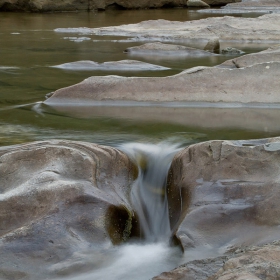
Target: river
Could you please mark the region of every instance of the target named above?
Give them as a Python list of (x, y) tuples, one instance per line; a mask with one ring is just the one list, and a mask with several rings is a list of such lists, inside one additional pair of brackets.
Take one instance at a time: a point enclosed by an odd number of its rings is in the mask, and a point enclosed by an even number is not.
[[(47, 94), (57, 89), (75, 84), (90, 76), (97, 75), (152, 76), (168, 76), (198, 65), (213, 66), (231, 58), (225, 55), (209, 58), (204, 57), (192, 58), (137, 58), (142, 61), (157, 64), (171, 69), (163, 71), (139, 71), (132, 72), (67, 70), (51, 68), (56, 65), (81, 60), (90, 60), (98, 62), (115, 61), (129, 58), (123, 52), (126, 48), (142, 44), (144, 42), (135, 42), (128, 38), (59, 33), (53, 31), (57, 28), (96, 27), (135, 23), (145, 20), (162, 19), (183, 21), (199, 19), (207, 16), (188, 9), (164, 9), (162, 10), (127, 11), (110, 11), (95, 13), (72, 13), (38, 14), (4, 13), (0, 14), (0, 143), (2, 146), (56, 138), (91, 142), (119, 147), (134, 157), (140, 154), (145, 156), (150, 165), (146, 171), (140, 172), (142, 177), (138, 178), (138, 185), (144, 185), (148, 183), (154, 188), (164, 188), (165, 176), (173, 155), (181, 147), (192, 143), (214, 139), (246, 139), (270, 137), (280, 135), (279, 109), (241, 108), (190, 107), (184, 106), (170, 107), (166, 106), (148, 107), (143, 106), (125, 107), (107, 107), (72, 108), (58, 111), (41, 103)], [(112, 248), (110, 253), (96, 271), (74, 279), (146, 279), (165, 270), (170, 270), (181, 262), (181, 255), (177, 248), (169, 248), (166, 244), (166, 236), (161, 237), (161, 232), (168, 236), (167, 212), (164, 198), (157, 203), (149, 202), (150, 195), (143, 186), (140, 192), (134, 194), (134, 202), (145, 201), (147, 205), (135, 205), (138, 213), (145, 212), (144, 208), (159, 207), (152, 212), (161, 213), (156, 224), (153, 216), (142, 222), (144, 235), (148, 242), (144, 245), (139, 243), (123, 245), (118, 249)], [(222, 42), (223, 47), (231, 46), (240, 48), (247, 53), (265, 49), (267, 46), (255, 44), (244, 44), (236, 42)], [(156, 169), (153, 163), (161, 155), (162, 169)], [(94, 258), (94, 252), (89, 252), (86, 258)], [(161, 145), (153, 145), (160, 141)]]

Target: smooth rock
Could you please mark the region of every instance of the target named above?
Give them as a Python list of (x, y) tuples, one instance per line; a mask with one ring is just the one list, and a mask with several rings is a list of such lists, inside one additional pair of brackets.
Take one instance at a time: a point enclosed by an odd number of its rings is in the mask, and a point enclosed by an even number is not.
[(280, 138), (240, 141), (211, 141), (192, 145), (179, 152), (175, 157), (171, 165), (168, 178), (168, 186), (167, 190), (168, 196), (170, 221), (176, 241), (180, 243), (187, 256), (202, 259), (209, 257), (214, 257), (225, 254), (234, 247), (256, 245), (274, 241), (280, 239), (279, 225), (280, 209), (278, 202), (280, 198), (279, 178), (280, 166)]
[(210, 6), (208, 4), (201, 0), (188, 0), (187, 2), (187, 6), (190, 7), (202, 7), (209, 8)]
[(230, 3), (220, 9), (213, 9), (199, 10), (200, 13), (205, 13), (226, 14), (245, 14), (254, 13), (263, 14), (280, 13), (280, 4), (279, 0), (248, 0), (244, 1), (240, 1), (239, 3)]
[(54, 106), (57, 105), (98, 105), (98, 102), (110, 102), (114, 101), (127, 102), (135, 101), (140, 102), (214, 102), (241, 103), (280, 103), (280, 98), (279, 94), (280, 82), (279, 78), (280, 72), (280, 62), (256, 64), (250, 67), (232, 69), (213, 67), (197, 67), (184, 71), (177, 75), (166, 77), (149, 77), (145, 78), (112, 76), (91, 77), (78, 84), (55, 91), (53, 95), (43, 103)]
[(215, 38), (209, 39), (209, 40), (206, 45), (205, 44), (204, 50), (215, 53), (219, 53), (220, 51), (220, 44), (218, 36), (217, 38)]
[(223, 67), (242, 68), (251, 66), (259, 64), (266, 62), (280, 62), (280, 45), (276, 45), (266, 50), (256, 53), (249, 54), (245, 55), (229, 60), (225, 62), (218, 66)]
[[(135, 37), (135, 40), (148, 40), (167, 41), (171, 42), (175, 41), (208, 40), (215, 38), (219, 38), (219, 40), (232, 41), (267, 41), (280, 42), (280, 32), (279, 28), (280, 24), (280, 14), (269, 14), (254, 18), (244, 18), (228, 16), (220, 17), (215, 17), (204, 19), (184, 22), (163, 20), (154, 20), (144, 21), (137, 24), (131, 24), (116, 26), (87, 29), (83, 30), (86, 34), (122, 36)], [(79, 33), (83, 31), (79, 28), (58, 28), (54, 30), (57, 32), (71, 33), (75, 32)]]
[(192, 261), (178, 267), (171, 271), (162, 273), (158, 276), (153, 278), (153, 280), (210, 280), (242, 280), (279, 279), (280, 275), (280, 269), (279, 265), (280, 259), (280, 250), (279, 241), (260, 246), (242, 247), (239, 248), (225, 256), (210, 259), (198, 260)]
[(144, 62), (133, 60), (125, 60), (109, 62), (99, 63), (93, 61), (89, 61), (87, 60), (85, 61), (80, 61), (61, 64), (60, 65), (52, 66), (54, 68), (58, 68), (66, 70), (82, 70), (86, 71), (90, 70), (109, 71), (152, 71), (167, 70), (171, 68), (169, 68)]
[(1, 179), (0, 190), (0, 279), (41, 279), (49, 277), (53, 279), (60, 275), (65, 275), (86, 271), (97, 265), (101, 265), (105, 252), (113, 244), (118, 244), (128, 239), (131, 234), (131, 229), (135, 219), (134, 213), (130, 205), (129, 196), (131, 185), (136, 175), (137, 169), (127, 156), (114, 148), (81, 142), (53, 140), (0, 148), (0, 175)]
[(148, 43), (138, 46), (128, 48), (123, 52), (130, 54), (143, 54), (147, 55), (160, 56), (166, 55), (171, 56), (192, 56), (190, 57), (197, 56), (210, 56), (214, 55), (213, 53), (206, 51), (194, 48), (184, 46), (180, 45), (166, 44), (158, 42), (154, 42), (156, 43)]

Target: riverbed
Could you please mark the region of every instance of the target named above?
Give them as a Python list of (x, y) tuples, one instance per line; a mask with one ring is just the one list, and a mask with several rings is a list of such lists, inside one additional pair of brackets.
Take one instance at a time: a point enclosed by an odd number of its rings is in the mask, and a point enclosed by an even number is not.
[[(233, 57), (226, 55), (210, 57), (136, 57), (140, 61), (151, 63), (169, 68), (168, 70), (152, 71), (87, 70), (54, 68), (53, 66), (81, 60), (91, 60), (99, 63), (129, 59), (133, 59), (123, 52), (126, 48), (143, 44), (134, 38), (88, 35), (89, 34), (54, 32), (58, 28), (99, 27), (135, 23), (145, 20), (161, 19), (181, 21), (201, 19), (209, 16), (191, 9), (172, 9), (133, 11), (114, 11), (83, 13), (32, 14), (10, 13), (1, 13), (0, 21), (0, 145), (4, 146), (42, 140), (61, 139), (84, 141), (117, 147), (128, 153), (143, 143), (145, 151), (159, 151), (149, 162), (164, 154), (173, 144), (172, 155), (181, 147), (192, 143), (215, 139), (251, 139), (278, 136), (280, 131), (279, 116), (279, 108), (248, 108), (241, 106), (226, 107), (220, 106), (210, 106), (201, 104), (189, 106), (181, 104), (163, 106), (159, 104), (122, 106), (115, 104), (111, 106), (91, 106), (63, 108), (57, 110), (42, 103), (47, 95), (60, 88), (72, 85), (92, 76), (113, 75), (146, 77), (151, 76), (163, 77), (173, 75), (195, 66), (215, 66)], [(139, 242), (127, 244), (120, 247), (105, 248), (98, 258), (92, 251), (85, 252), (64, 266), (73, 267), (81, 260), (96, 268), (94, 271), (74, 279), (147, 279), (165, 270), (170, 270), (184, 261), (199, 257), (199, 252), (192, 252), (184, 258), (177, 247), (168, 247), (165, 238), (164, 242), (152, 240), (144, 244)], [(268, 45), (254, 43), (230, 42), (221, 42), (221, 47), (236, 47), (247, 53), (255, 52), (266, 49)], [(157, 180), (161, 172), (163, 181), (172, 158), (168, 158), (164, 171), (153, 172), (148, 181)], [(198, 46), (180, 42), (184, 45), (194, 47)], [(162, 143), (155, 146), (146, 143)], [(127, 150), (127, 143), (135, 143), (130, 145)], [(162, 151), (158, 147), (165, 147)]]

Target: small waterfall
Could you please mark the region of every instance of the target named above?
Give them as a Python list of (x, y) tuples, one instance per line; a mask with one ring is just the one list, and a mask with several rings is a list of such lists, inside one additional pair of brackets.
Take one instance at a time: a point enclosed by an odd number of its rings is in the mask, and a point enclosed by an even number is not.
[(166, 179), (169, 167), (174, 156), (180, 149), (178, 144), (171, 143), (166, 141), (158, 144), (129, 143), (125, 144), (120, 148), (126, 153), (137, 163), (139, 171), (138, 177), (133, 186), (131, 194), (131, 200), (139, 218), (142, 236), (145, 241), (152, 242), (166, 241), (169, 236), (170, 238), (170, 230), (168, 208), (166, 189)]

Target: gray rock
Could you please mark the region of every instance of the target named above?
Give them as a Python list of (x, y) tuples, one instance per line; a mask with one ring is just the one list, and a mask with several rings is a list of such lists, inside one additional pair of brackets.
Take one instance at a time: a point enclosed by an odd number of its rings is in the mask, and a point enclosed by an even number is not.
[(78, 84), (55, 91), (53, 95), (43, 103), (54, 106), (69, 105), (89, 104), (95, 105), (99, 102), (109, 102), (117, 100), (123, 102), (139, 101), (144, 102), (221, 102), (234, 103), (267, 103), (271, 104), (280, 102), (279, 90), (280, 86), (280, 62), (272, 62), (270, 63), (264, 63), (245, 68), (228, 69), (215, 67), (198, 67), (187, 70), (177, 75), (166, 77), (149, 77), (145, 78), (112, 76), (91, 77)]
[(149, 1), (143, 0), (103, 0), (67, 0), (63, 1), (47, 0), (31, 0), (33, 1), (25, 0), (0, 0), (0, 11), (26, 11), (39, 12), (60, 11), (95, 10), (104, 10), (108, 8), (115, 8), (136, 9), (157, 8), (164, 7), (162, 6), (181, 7), (186, 6), (186, 0), (158, 0), (154, 1), (148, 0)]
[(201, 0), (188, 0), (187, 2), (187, 6), (190, 7), (202, 7), (206, 8), (210, 7), (208, 4)]
[[(111, 35), (135, 37), (136, 40), (146, 40), (168, 41), (170, 42), (186, 40), (209, 40), (213, 38), (219, 38), (219, 40), (232, 41), (269, 41), (280, 42), (280, 32), (279, 28), (280, 24), (280, 14), (269, 14), (254, 18), (244, 18), (227, 16), (225, 17), (216, 17), (199, 20), (183, 22), (162, 20), (156, 20), (144, 21), (137, 24), (131, 24), (116, 26), (96, 28), (84, 30), (86, 32), (90, 34), (103, 35)], [(64, 28), (57, 28), (55, 32), (75, 32), (80, 33), (82, 29)]]
[(256, 53), (249, 54), (238, 57), (227, 61), (220, 65), (221, 67), (225, 67), (240, 68), (248, 67), (262, 63), (267, 62), (280, 62), (280, 45), (276, 45), (266, 50)]
[(238, 3), (230, 3), (220, 9), (211, 9), (201, 10), (198, 12), (202, 13), (233, 14), (245, 14), (254, 13), (265, 14), (276, 13), (280, 13), (280, 4), (278, 0), (248, 0)]
[(192, 261), (180, 266), (172, 271), (163, 273), (158, 276), (153, 278), (153, 280), (206, 280), (204, 279), (213, 280), (223, 280), (242, 279), (251, 280), (270, 279), (272, 280), (280, 278), (280, 269), (279, 265), (280, 257), (280, 250), (279, 241), (277, 241), (272, 243), (260, 246), (242, 247), (239, 248), (225, 256), (210, 259), (198, 260)]
[(86, 71), (90, 70), (109, 71), (152, 71), (167, 70), (171, 68), (169, 68), (144, 62), (133, 60), (125, 60), (109, 62), (99, 63), (92, 61), (91, 61), (85, 60), (87, 61), (81, 61), (66, 63), (54, 66), (51, 67), (56, 68), (67, 70), (82, 70)]
[(190, 57), (197, 56), (213, 56), (214, 54), (208, 51), (206, 51), (194, 48), (184, 46), (180, 45), (166, 44), (158, 42), (153, 42), (155, 43), (147, 43), (139, 46), (127, 48), (124, 52), (130, 54), (137, 54), (157, 56), (192, 56)]
[(189, 146), (176, 155), (171, 166), (168, 179), (168, 195), (170, 222), (176, 239), (181, 245), (187, 255), (203, 259), (207, 256), (215, 257), (230, 251), (232, 247), (256, 245), (280, 239), (279, 224), (280, 207), (277, 206), (280, 195), (279, 183), (280, 138), (240, 141), (210, 141)]
[(220, 51), (220, 45), (219, 38), (211, 38), (213, 39), (209, 39), (209, 40), (206, 45), (205, 44), (204, 50), (215, 53), (219, 53)]
[(132, 223), (135, 219), (129, 200), (130, 187), (137, 173), (137, 169), (123, 153), (113, 148), (88, 143), (78, 142), (53, 140), (0, 148), (0, 175), (1, 179), (0, 194), (0, 279), (40, 279), (49, 277), (53, 279), (59, 275), (66, 275), (89, 270), (96, 265), (106, 259), (106, 250), (110, 248), (110, 244), (118, 244), (128, 239), (131, 234)]
[(230, 47), (228, 47), (226, 48), (221, 50), (222, 55), (223, 54), (230, 55), (241, 55), (245, 53), (245, 52), (242, 51), (238, 49)]

